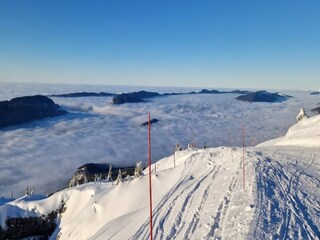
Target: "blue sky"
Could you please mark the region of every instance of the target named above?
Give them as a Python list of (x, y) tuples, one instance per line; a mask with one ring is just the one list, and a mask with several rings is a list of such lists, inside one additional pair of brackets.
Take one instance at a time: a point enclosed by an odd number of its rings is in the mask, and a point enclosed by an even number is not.
[(72, 83), (93, 84), (159, 86), (207, 87), (218, 88), (244, 88), (295, 89), (308, 90), (319, 89), (320, 63), (320, 1), (316, 0), (249, 0), (245, 1), (233, 0), (197, 0), (163, 1), (105, 0), (98, 1), (62, 0), (0, 0), (0, 82)]

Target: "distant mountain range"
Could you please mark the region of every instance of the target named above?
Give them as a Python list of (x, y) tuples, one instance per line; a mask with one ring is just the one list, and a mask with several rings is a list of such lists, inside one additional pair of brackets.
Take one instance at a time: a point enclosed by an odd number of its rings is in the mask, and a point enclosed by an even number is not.
[[(166, 93), (162, 94), (155, 92), (142, 91), (118, 94), (103, 92), (96, 93), (94, 92), (79, 92), (54, 95), (49, 95), (52, 97), (65, 97), (69, 98), (84, 97), (113, 97), (112, 102), (113, 104), (118, 105), (128, 103), (143, 103), (153, 98), (160, 97), (180, 95), (191, 94), (243, 94), (237, 97), (238, 100), (250, 102), (279, 102), (286, 101), (290, 96), (277, 93), (270, 93), (266, 91), (260, 91), (254, 92), (237, 90), (231, 91), (223, 91), (202, 89), (200, 92), (178, 93)], [(40, 119), (62, 115), (68, 112), (62, 109), (61, 109), (59, 105), (55, 104), (53, 100), (45, 96), (38, 95), (36, 96), (28, 96), (16, 98), (9, 101), (4, 101), (0, 102), (0, 128), (24, 123), (39, 119)]]
[(284, 101), (291, 96), (286, 95), (282, 95), (278, 93), (270, 93), (266, 91), (261, 91), (253, 92), (245, 90), (222, 91), (214, 90), (203, 89), (199, 92), (179, 93), (166, 93), (162, 94), (155, 92), (142, 91), (126, 93), (119, 94), (102, 92), (98, 93), (90, 92), (83, 92), (62, 94), (54, 95), (49, 95), (52, 97), (113, 97), (112, 103), (118, 105), (128, 103), (139, 103), (144, 102), (152, 98), (157, 97), (170, 96), (174, 95), (197, 94), (225, 94), (229, 93), (234, 94), (239, 94), (244, 95), (237, 98), (237, 99), (242, 101), (255, 102), (278, 102)]

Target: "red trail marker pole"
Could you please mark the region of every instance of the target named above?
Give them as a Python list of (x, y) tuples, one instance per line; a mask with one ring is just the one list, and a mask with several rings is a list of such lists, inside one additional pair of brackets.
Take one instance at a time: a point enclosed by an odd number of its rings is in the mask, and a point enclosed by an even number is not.
[(243, 126), (242, 131), (242, 135), (243, 151), (243, 162), (242, 160), (243, 168), (243, 189), (245, 192), (245, 149), (244, 134), (245, 134), (244, 129), (244, 124)]
[(151, 172), (151, 137), (150, 118), (150, 114), (149, 112), (148, 119), (148, 156), (149, 174), (149, 196), (150, 214), (150, 240), (153, 240), (153, 224), (152, 207), (152, 189)]

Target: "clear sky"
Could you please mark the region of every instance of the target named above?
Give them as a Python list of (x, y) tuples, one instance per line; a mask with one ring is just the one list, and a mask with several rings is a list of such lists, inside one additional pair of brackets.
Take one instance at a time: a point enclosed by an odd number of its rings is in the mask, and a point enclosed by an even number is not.
[(49, 0), (0, 0), (0, 82), (72, 83), (155, 86), (170, 86), (232, 88), (255, 88), (316, 90), (320, 88), (320, 0), (158, 0)]

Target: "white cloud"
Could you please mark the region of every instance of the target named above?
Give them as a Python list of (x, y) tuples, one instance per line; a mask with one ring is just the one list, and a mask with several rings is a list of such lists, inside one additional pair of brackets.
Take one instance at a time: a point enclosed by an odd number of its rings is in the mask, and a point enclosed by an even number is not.
[[(315, 107), (320, 100), (302, 92), (290, 93), (296, 96), (285, 103), (248, 103), (235, 100), (236, 95), (232, 94), (212, 95), (187, 95), (156, 98), (147, 103), (127, 104), (116, 106), (110, 104), (112, 98), (54, 98), (55, 102), (75, 113), (64, 116), (26, 124), (22, 127), (13, 128), (0, 131), (0, 193), (10, 194), (13, 188), (16, 195), (21, 195), (26, 185), (35, 186), (37, 192), (45, 193), (54, 191), (67, 185), (67, 181), (81, 164), (92, 162), (106, 162), (118, 165), (134, 165), (136, 161), (147, 161), (147, 128), (139, 125), (147, 120), (147, 114), (151, 112), (151, 117), (161, 120), (152, 126), (152, 154), (155, 161), (172, 153), (177, 142), (185, 146), (193, 140), (198, 146), (203, 146), (204, 142), (211, 146), (219, 146), (228, 145), (241, 146), (241, 127), (245, 125), (246, 139), (246, 145), (258, 144), (263, 141), (284, 135), (289, 127), (295, 122), (295, 117), (301, 107), (308, 109)], [(26, 89), (18, 85), (7, 85), (6, 99), (16, 96), (29, 95)], [(31, 94), (48, 92), (53, 93), (59, 93), (59, 86), (49, 89), (39, 85), (34, 85), (29, 88)], [(70, 86), (67, 92), (83, 91), (85, 86), (80, 89)], [(97, 87), (86, 91), (108, 91)], [(60, 88), (62, 92), (66, 92), (65, 88)]]

